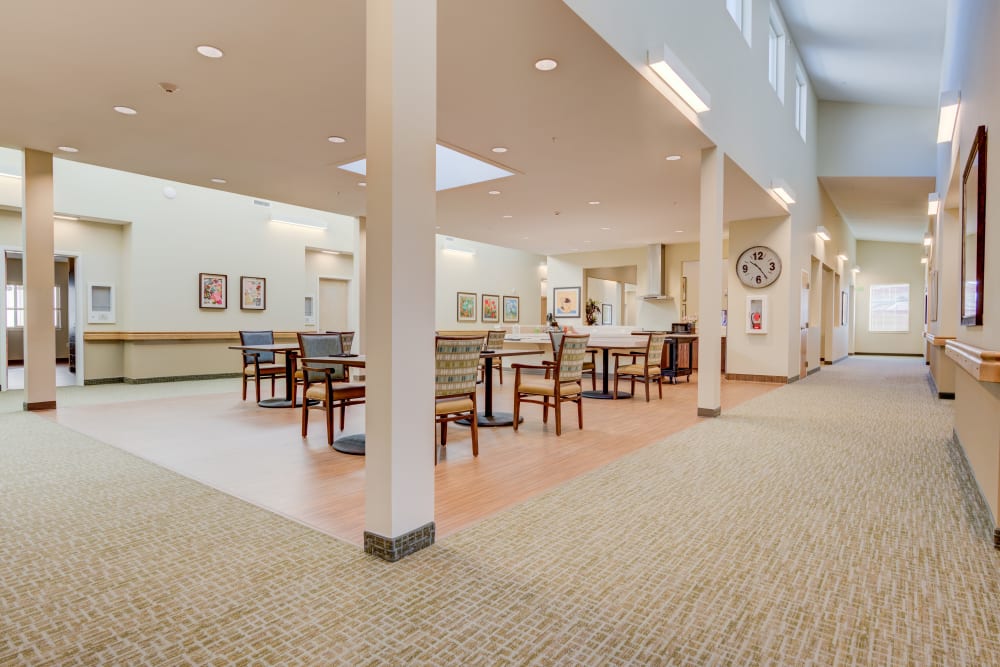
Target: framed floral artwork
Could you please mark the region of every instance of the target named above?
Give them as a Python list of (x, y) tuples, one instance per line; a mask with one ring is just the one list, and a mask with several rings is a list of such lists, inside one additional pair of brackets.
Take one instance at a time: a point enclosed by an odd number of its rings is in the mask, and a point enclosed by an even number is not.
[(555, 318), (577, 318), (581, 317), (580, 304), (580, 299), (581, 287), (560, 287), (553, 290), (553, 310)]
[(519, 323), (519, 297), (515, 296), (503, 296), (503, 321), (506, 323)]
[(474, 322), (477, 320), (476, 303), (477, 293), (457, 292), (457, 321), (462, 322)]
[(266, 278), (241, 276), (240, 281), (240, 308), (243, 310), (266, 310)]
[(227, 275), (223, 274), (199, 273), (199, 307), (205, 309), (227, 309)]
[(482, 294), (481, 312), (482, 322), (487, 323), (496, 323), (500, 321), (500, 295)]

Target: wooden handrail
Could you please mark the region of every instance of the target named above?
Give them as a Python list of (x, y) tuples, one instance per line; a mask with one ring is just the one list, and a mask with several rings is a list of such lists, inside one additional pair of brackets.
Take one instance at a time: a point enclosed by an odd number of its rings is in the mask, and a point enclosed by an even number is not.
[(954, 361), (960, 367), (980, 382), (1000, 382), (1000, 351), (985, 349), (955, 340), (948, 340), (945, 349), (946, 355)]
[[(169, 341), (239, 341), (239, 331), (192, 332), (176, 332), (154, 331), (137, 332), (133, 331), (86, 331), (83, 335), (84, 341), (117, 342)], [(276, 332), (274, 334), (275, 339), (285, 339), (296, 340), (296, 332)]]
[(926, 341), (933, 346), (944, 347), (949, 340), (955, 340), (955, 336), (943, 336), (937, 335), (927, 332), (926, 331), (923, 335)]

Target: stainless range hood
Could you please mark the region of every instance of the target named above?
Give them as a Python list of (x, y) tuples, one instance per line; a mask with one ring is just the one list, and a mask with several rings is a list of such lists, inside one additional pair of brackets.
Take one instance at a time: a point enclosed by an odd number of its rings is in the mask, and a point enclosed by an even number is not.
[(664, 254), (665, 248), (664, 244), (650, 244), (647, 248), (647, 255), (648, 279), (651, 292), (640, 297), (645, 300), (671, 300), (674, 298), (667, 294), (667, 279), (664, 258)]

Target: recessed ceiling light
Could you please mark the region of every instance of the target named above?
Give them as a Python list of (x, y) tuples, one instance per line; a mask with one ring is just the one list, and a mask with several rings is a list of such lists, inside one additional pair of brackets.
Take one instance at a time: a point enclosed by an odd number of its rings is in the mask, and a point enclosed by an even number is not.
[(501, 191), (497, 190), (492, 190), (488, 192), (488, 194), (493, 195), (497, 195), (501, 194)]
[(223, 57), (224, 53), (216, 47), (209, 45), (199, 45), (196, 49), (198, 53), (208, 58), (218, 59)]
[(550, 71), (555, 69), (558, 65), (557, 61), (553, 59), (546, 58), (538, 60), (535, 64), (535, 68), (541, 71)]
[(601, 227), (600, 229), (603, 231), (608, 231), (612, 228), (608, 227)]
[(523, 238), (522, 236), (522, 240), (528, 240), (529, 238), (528, 236), (524, 236)]
[(367, 185), (368, 184), (364, 181), (360, 181), (356, 184), (360, 187), (366, 187)]
[(506, 219), (510, 219), (514, 216), (510, 215), (503, 215), (502, 217)]
[(346, 139), (342, 137), (334, 135), (335, 136), (330, 136), (326, 139), (331, 143), (338, 144), (346, 143)]
[(226, 179), (218, 178), (212, 178), (210, 179), (212, 183), (221, 184), (226, 184), (227, 180)]
[(676, 230), (675, 229), (675, 233), (684, 233), (684, 230), (680, 229)]
[(440, 228), (440, 226), (435, 226), (435, 229), (439, 230)]
[(138, 113), (136, 109), (130, 107), (124, 106), (114, 106), (113, 110), (121, 114), (126, 115), (135, 115)]
[(495, 153), (505, 153), (509, 150), (505, 147), (501, 146), (497, 146), (490, 149)]
[(587, 244), (589, 244), (593, 242), (589, 240), (585, 240), (584, 243)]
[(598, 205), (602, 202), (594, 200), (596, 201), (589, 201), (588, 204), (591, 205)]
[(672, 154), (674, 155), (669, 155), (664, 158), (668, 161), (676, 161), (681, 159), (681, 156), (676, 154)]
[(76, 153), (80, 150), (71, 146), (59, 146), (56, 148), (60, 151), (68, 153)]

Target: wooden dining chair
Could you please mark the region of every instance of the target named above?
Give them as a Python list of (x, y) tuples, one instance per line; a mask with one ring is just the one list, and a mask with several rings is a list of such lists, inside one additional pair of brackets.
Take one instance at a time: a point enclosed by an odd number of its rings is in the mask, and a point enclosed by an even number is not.
[(346, 366), (332, 362), (306, 362), (305, 358), (316, 357), (327, 357), (342, 354), (342, 339), (340, 333), (324, 334), (298, 333), (303, 383), (302, 418), (301, 425), (303, 438), (308, 435), (309, 410), (313, 408), (322, 408), (325, 413), (328, 445), (332, 445), (334, 441), (334, 411), (339, 407), (340, 429), (344, 429), (346, 407), (353, 405), (363, 404), (365, 400), (365, 383), (349, 383), (348, 370)]
[[(352, 348), (355, 332), (351, 331), (338, 332), (332, 331), (326, 331), (325, 334), (340, 334), (343, 353), (350, 353)], [(298, 388), (303, 382), (303, 370), (300, 368), (294, 371), (293, 380), (293, 403), (292, 407), (296, 407), (295, 402), (295, 398), (298, 393)]]
[[(632, 332), (636, 335), (644, 335), (649, 336), (644, 351), (620, 352), (615, 352), (614, 383), (614, 392), (613, 397), (617, 400), (619, 378), (624, 377), (631, 380), (631, 392), (634, 398), (636, 379), (644, 381), (646, 403), (650, 400), (649, 387), (650, 382), (657, 382), (659, 397), (662, 401), (662, 379), (661, 368), (664, 345), (667, 334), (663, 332)], [(631, 357), (626, 365), (619, 365), (624, 357)]]
[[(582, 368), (582, 372), (591, 376), (592, 390), (596, 392), (596, 350), (587, 349)], [(542, 364), (555, 364), (555, 360), (558, 354), (564, 332), (556, 331), (550, 331), (549, 334), (553, 355), (553, 361), (543, 360)]]
[[(447, 426), (449, 422), (467, 418), (471, 424), (472, 456), (478, 456), (478, 431), (476, 401), (476, 381), (483, 341), (482, 336), (435, 336), (435, 423), (440, 425), (440, 444), (443, 449), (447, 444)], [(434, 460), (436, 465), (438, 461), (438, 448), (435, 442)]]
[[(502, 350), (505, 338), (507, 334), (506, 330), (488, 330), (484, 345), (484, 351), (498, 351)], [(496, 356), (493, 360), (499, 379), (499, 383), (503, 385), (503, 369), (502, 356)], [(482, 360), (480, 367), (484, 380), (485, 378), (485, 367), (486, 361)]]
[[(556, 434), (561, 436), (561, 406), (563, 402), (575, 402), (577, 406), (579, 428), (583, 429), (582, 396), (581, 378), (583, 365), (587, 352), (588, 334), (564, 334), (561, 338), (555, 363), (538, 365), (520, 364), (515, 363), (511, 367), (515, 369), (515, 387), (513, 425), (516, 432), (520, 419), (520, 403), (525, 402), (543, 405), (543, 423), (547, 423), (549, 407), (554, 408), (556, 420)], [(522, 370), (528, 369), (545, 370), (546, 374), (544, 378), (533, 376), (522, 378)]]
[[(259, 404), (261, 399), (260, 386), (261, 378), (270, 378), (271, 384), (271, 396), (275, 395), (275, 379), (285, 377), (285, 365), (275, 363), (275, 353), (266, 351), (254, 351), (244, 350), (242, 354), (243, 367), (242, 378), (242, 400), (246, 400), (248, 382), (253, 381), (255, 385), (256, 400)], [(269, 345), (274, 344), (274, 336), (273, 331), (241, 331), (239, 333), (241, 345)]]

